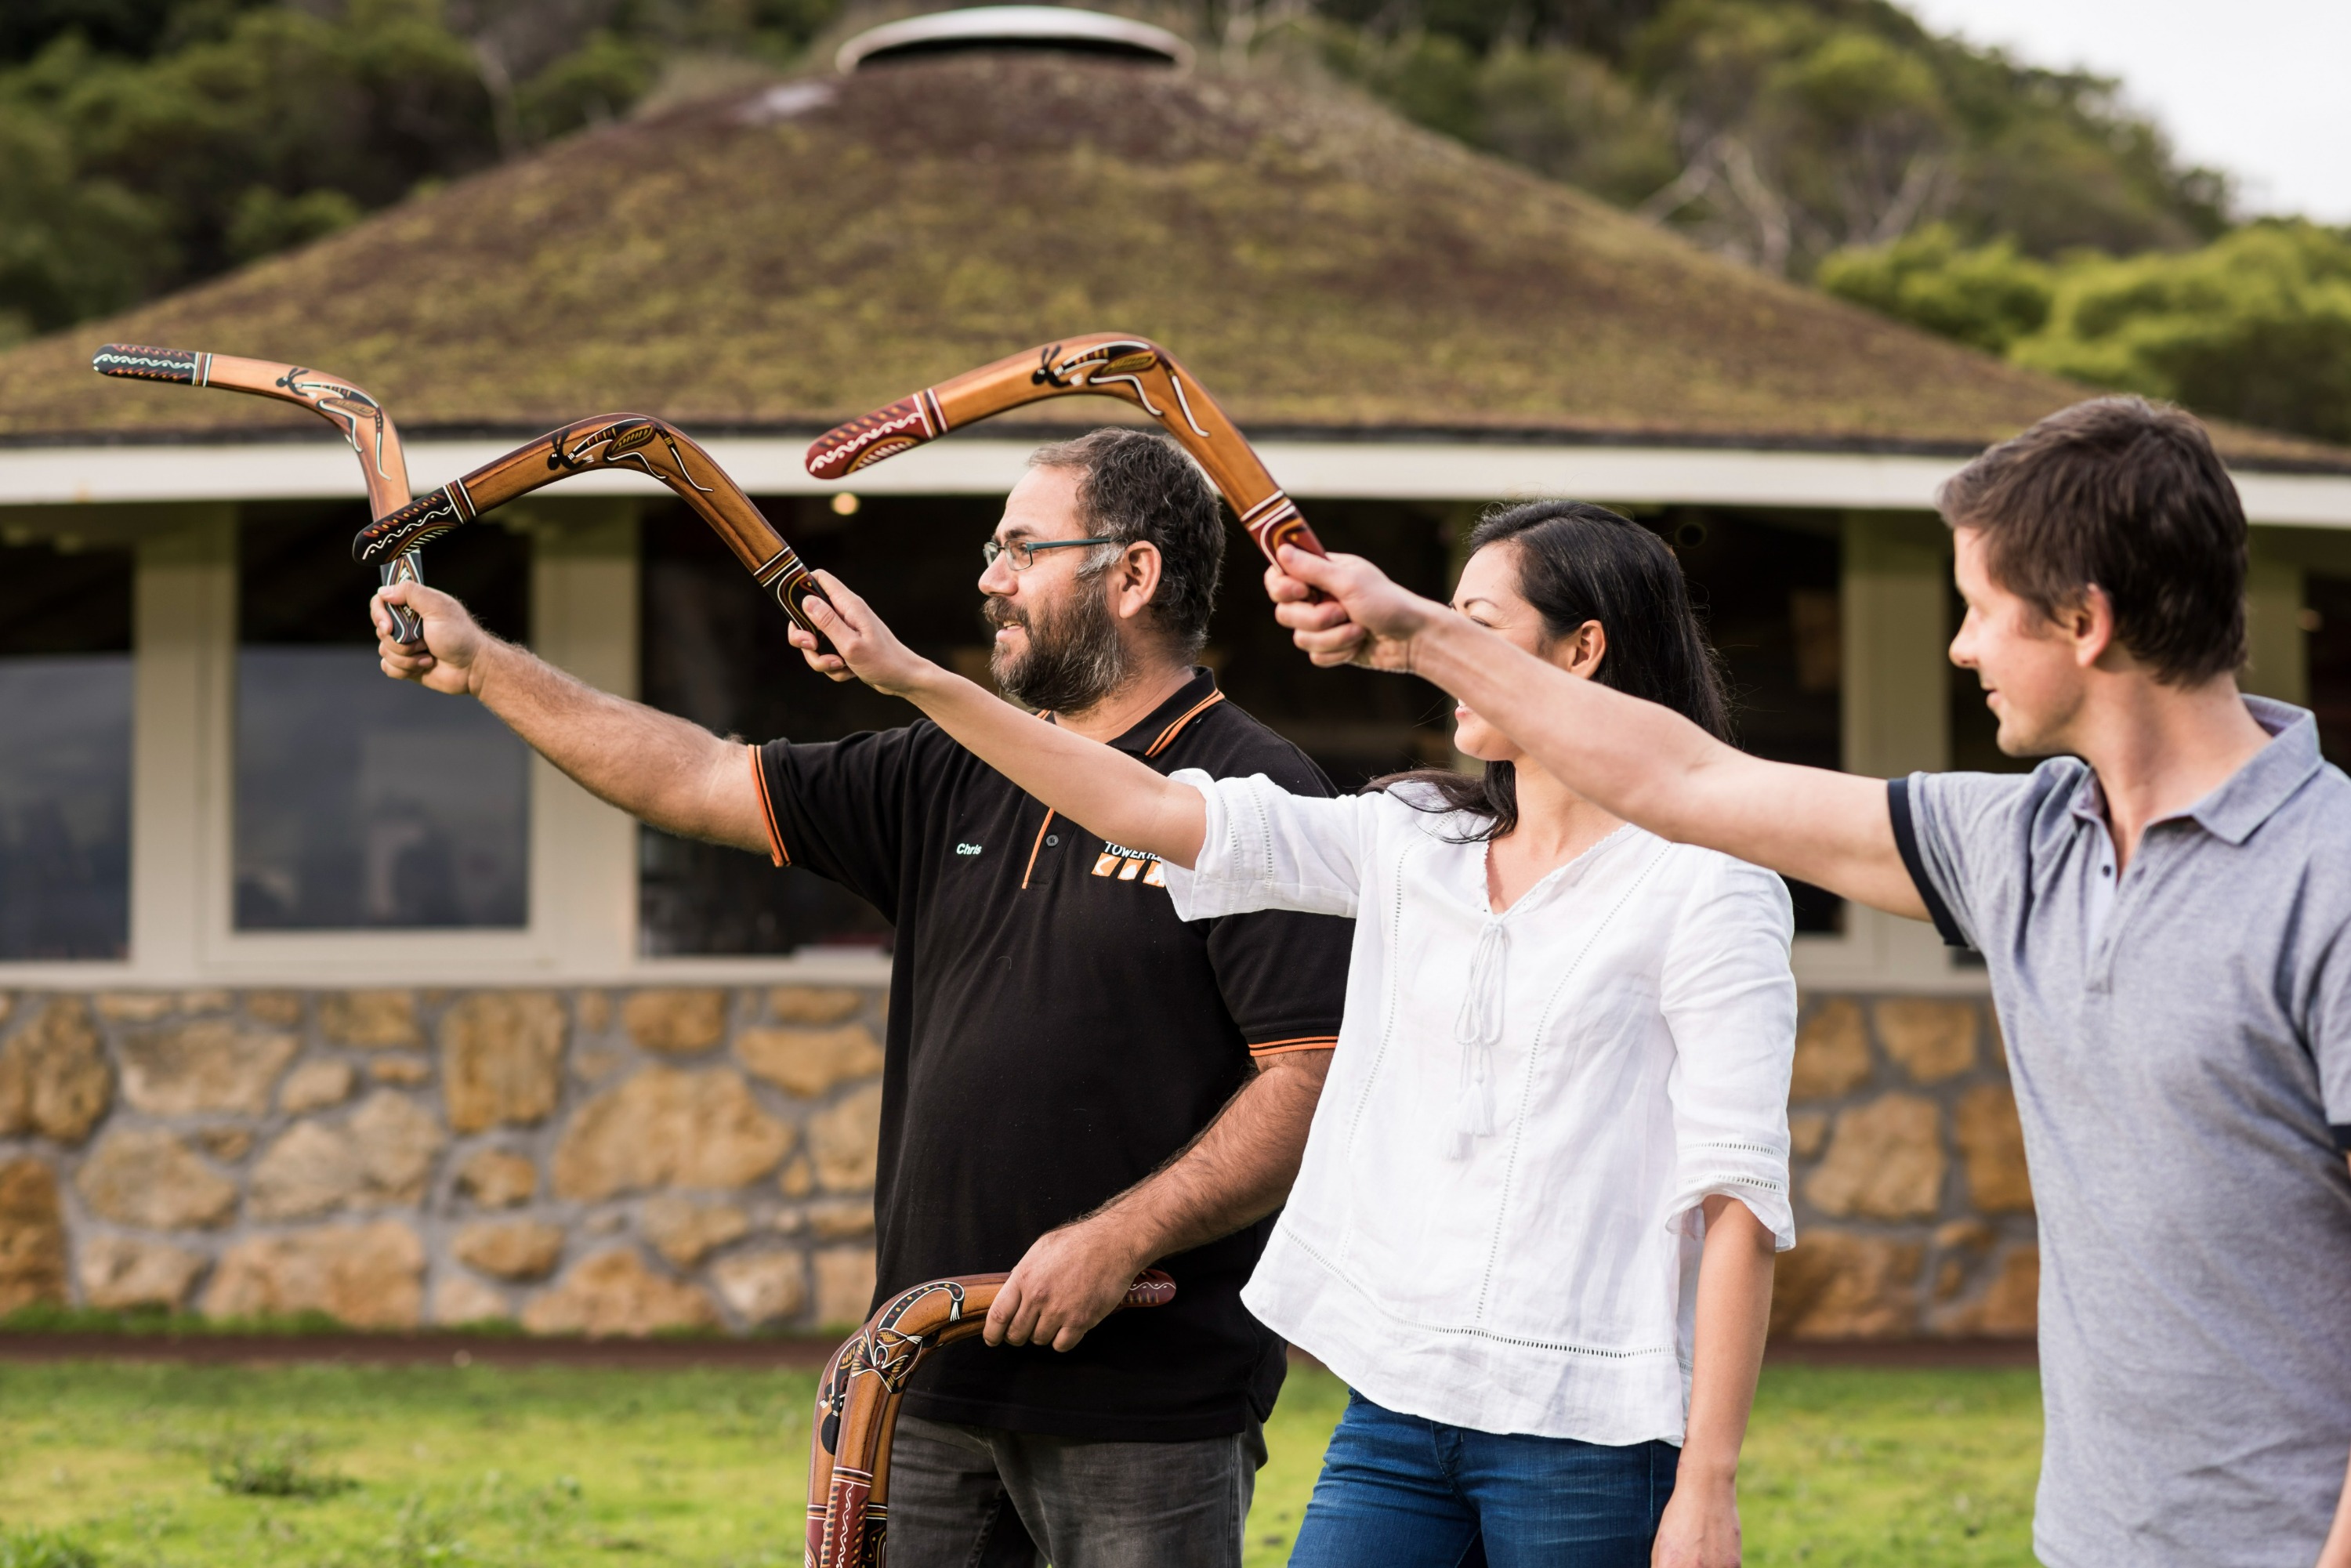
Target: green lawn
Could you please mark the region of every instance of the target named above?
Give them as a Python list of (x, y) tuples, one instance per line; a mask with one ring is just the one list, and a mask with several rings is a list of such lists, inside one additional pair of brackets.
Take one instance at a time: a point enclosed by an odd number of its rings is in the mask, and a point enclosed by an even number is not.
[[(810, 1374), (785, 1373), (311, 1367), (267, 1369), (87, 1364), (0, 1366), (0, 1568), (373, 1568), (797, 1564)], [(1751, 1564), (2024, 1564), (2040, 1426), (2032, 1374), (1775, 1368), (1767, 1372), (1742, 1485)], [(1249, 1528), (1251, 1567), (1282, 1562), (1344, 1392), (1327, 1375), (1294, 1372), (1268, 1435), (1271, 1452)]]

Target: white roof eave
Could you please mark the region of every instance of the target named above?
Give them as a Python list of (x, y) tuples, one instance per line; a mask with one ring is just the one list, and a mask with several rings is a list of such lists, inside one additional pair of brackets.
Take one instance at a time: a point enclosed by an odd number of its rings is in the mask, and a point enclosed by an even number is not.
[[(1927, 511), (1938, 486), (1965, 460), (1956, 456), (1576, 443), (1317, 439), (1271, 438), (1256, 444), (1259, 457), (1294, 497), (1480, 502), (1557, 495), (1629, 504), (1700, 504)], [(360, 497), (360, 474), (348, 446), (332, 441), (282, 441), (0, 447), (0, 507)], [(711, 438), (704, 443), (734, 479), (753, 496), (826, 495), (846, 488), (871, 495), (1003, 495), (1021, 475), (1036, 442), (962, 435), (914, 450), (859, 474), (849, 486), (821, 484), (805, 472), (805, 437), (751, 435)], [(2351, 528), (2351, 475), (2253, 472), (2235, 475), (2250, 519), (2266, 525)], [(415, 440), (406, 445), (410, 473), (419, 487), (434, 486), (500, 456), (513, 443), (489, 438)], [(653, 479), (602, 471), (565, 481), (561, 495), (660, 492)]]

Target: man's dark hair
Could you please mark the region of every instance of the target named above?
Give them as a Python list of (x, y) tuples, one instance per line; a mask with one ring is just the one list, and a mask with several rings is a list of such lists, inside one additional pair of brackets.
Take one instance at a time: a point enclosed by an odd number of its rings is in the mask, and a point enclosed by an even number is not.
[[(1547, 500), (1491, 511), (1476, 525), (1468, 540), (1468, 555), (1505, 540), (1518, 546), (1518, 590), (1541, 616), (1547, 641), (1569, 636), (1588, 621), (1598, 621), (1606, 635), (1606, 651), (1593, 675), (1598, 683), (1676, 710), (1718, 738), (1730, 738), (1729, 708), (1719, 657), (1708, 641), (1678, 562), (1657, 535), (1606, 507), (1576, 501)], [(1422, 769), (1373, 780), (1374, 789), (1406, 781), (1433, 787), (1442, 810), (1468, 810), (1487, 818), (1471, 840), (1506, 836), (1518, 821), (1514, 764), (1490, 761), (1479, 777), (1443, 769)]]
[(1980, 529), (1991, 578), (2053, 619), (2081, 601), (2090, 585), (2101, 589), (2112, 604), (2117, 641), (2165, 684), (2194, 685), (2241, 667), (2248, 655), (2245, 608), (2248, 528), (2238, 493), (2199, 423), (2179, 408), (2115, 395), (2074, 403), (1980, 455), (1943, 486), (1938, 503), (1949, 526)]
[[(1161, 580), (1151, 605), (1155, 621), (1181, 657), (1188, 660), (1204, 645), (1220, 578), (1226, 535), (1218, 497), (1205, 475), (1182, 449), (1159, 434), (1106, 426), (1072, 440), (1039, 448), (1029, 460), (1031, 466), (1079, 470), (1078, 506), (1086, 532), (1126, 543), (1147, 542), (1156, 547), (1162, 560)], [(1082, 576), (1091, 580), (1110, 569), (1107, 550), (1102, 560), (1087, 564)]]

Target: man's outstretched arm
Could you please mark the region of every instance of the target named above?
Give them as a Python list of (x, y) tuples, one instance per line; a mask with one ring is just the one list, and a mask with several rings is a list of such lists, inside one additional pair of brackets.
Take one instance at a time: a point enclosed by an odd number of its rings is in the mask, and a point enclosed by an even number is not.
[[(594, 689), (481, 628), (455, 597), (421, 584), (402, 582), (381, 589), (371, 607), (384, 673), (445, 694), (473, 695), (559, 769), (599, 798), (664, 831), (764, 853), (768, 848), (768, 832), (746, 748), (676, 716)], [(423, 644), (396, 643), (383, 601), (403, 603), (422, 618)]]
[[(1757, 759), (1716, 739), (1676, 712), (1568, 674), (1441, 605), (1410, 594), (1359, 557), (1318, 558), (1288, 548), (1267, 579), (1280, 618), (1319, 664), (1354, 663), (1418, 674), (1444, 688), (1508, 735), (1553, 775), (1604, 810), (1673, 841), (1709, 847), (1896, 915), (1925, 920), (1928, 913), (1896, 847), (1884, 780)], [(1310, 585), (1330, 596), (1320, 602), (1305, 599)]]
[(1087, 1216), (1040, 1237), (1017, 1266), (991, 1309), (984, 1334), (987, 1343), (1039, 1343), (1067, 1352), (1115, 1307), (1135, 1274), (1155, 1261), (1209, 1242), (1252, 1223), (1280, 1206), (1295, 1178), (1332, 1052), (1316, 1050), (1290, 1051), (1262, 1060), (1256, 1073), (1207, 1128), (1156, 1173)]

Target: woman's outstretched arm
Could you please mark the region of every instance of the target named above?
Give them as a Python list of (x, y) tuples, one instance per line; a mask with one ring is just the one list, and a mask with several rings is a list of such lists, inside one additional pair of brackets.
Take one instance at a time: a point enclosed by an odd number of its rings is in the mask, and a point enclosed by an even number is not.
[(910, 701), (959, 743), (1029, 794), (1090, 831), (1187, 868), (1198, 860), (1206, 831), (1206, 810), (1200, 791), (1172, 781), (1114, 748), (1044, 723), (906, 648), (866, 602), (826, 571), (816, 574), (825, 597), (806, 601), (806, 609), (836, 652), (819, 653), (814, 637), (795, 626), (789, 634), (813, 668), (836, 679), (857, 678), (873, 688)]

